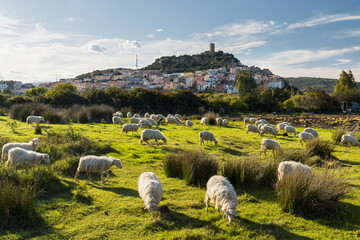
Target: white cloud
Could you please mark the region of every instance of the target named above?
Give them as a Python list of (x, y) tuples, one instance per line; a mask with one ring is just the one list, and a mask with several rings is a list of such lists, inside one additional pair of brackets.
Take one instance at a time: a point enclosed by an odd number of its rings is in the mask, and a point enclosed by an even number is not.
[(154, 30), (157, 32), (161, 32), (165, 30), (161, 28), (160, 28)]
[(89, 47), (89, 51), (92, 52), (96, 52), (100, 53), (101, 52), (105, 52), (106, 48), (100, 45), (96, 44), (90, 44)]
[(150, 33), (150, 34), (147, 35), (147, 38), (152, 39), (156, 36), (155, 35)]
[(349, 59), (337, 59), (338, 63), (333, 64), (336, 65), (341, 65), (350, 63), (352, 61)]
[(302, 22), (291, 24), (286, 28), (290, 30), (292, 29), (308, 27), (313, 27), (319, 25), (327, 24), (336, 22), (347, 21), (360, 20), (360, 15), (340, 14), (336, 14), (332, 15), (325, 15), (318, 17), (309, 19), (309, 20)]
[(76, 21), (77, 19), (73, 17), (68, 17), (64, 19), (65, 21), (66, 22), (71, 23)]

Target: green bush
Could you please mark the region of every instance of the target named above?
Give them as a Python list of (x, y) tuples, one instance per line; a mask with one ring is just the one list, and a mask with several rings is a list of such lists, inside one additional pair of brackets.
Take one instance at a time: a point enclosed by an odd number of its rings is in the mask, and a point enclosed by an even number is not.
[(36, 124), (35, 127), (35, 134), (42, 134), (42, 129), (40, 125), (38, 124)]
[(26, 118), (30, 115), (42, 115), (49, 107), (49, 106), (44, 104), (38, 103), (26, 103), (22, 104), (18, 104), (14, 105), (10, 108), (10, 112), (9, 112), (11, 120), (12, 119), (19, 120), (19, 121), (26, 122)]
[(47, 111), (46, 109), (42, 115), (44, 118), (46, 123), (51, 124), (63, 124), (67, 122), (67, 121), (64, 116), (63, 111), (65, 110), (60, 109), (48, 108)]
[(341, 138), (343, 134), (346, 134), (346, 130), (345, 132), (344, 128), (337, 128), (332, 135), (332, 140), (337, 144), (339, 144), (341, 142)]
[(306, 145), (305, 150), (307, 154), (309, 157), (318, 156), (324, 160), (330, 160), (333, 158), (332, 153), (334, 150), (334, 145), (329, 141), (317, 138), (307, 142)]
[(79, 157), (69, 156), (70, 157), (66, 157), (60, 160), (55, 162), (51, 167), (53, 170), (60, 174), (70, 176), (74, 176), (79, 162)]
[(92, 122), (98, 122), (98, 123), (104, 120), (108, 123), (112, 123), (112, 119), (114, 111), (115, 110), (111, 107), (106, 105), (101, 104), (103, 105), (91, 106), (86, 109), (88, 114), (89, 121)]

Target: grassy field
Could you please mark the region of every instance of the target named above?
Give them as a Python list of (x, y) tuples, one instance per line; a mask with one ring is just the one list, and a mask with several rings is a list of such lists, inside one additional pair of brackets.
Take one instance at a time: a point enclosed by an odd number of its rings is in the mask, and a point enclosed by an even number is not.
[[(40, 220), (31, 227), (25, 228), (16, 228), (0, 231), (0, 239), (7, 239), (147, 239), (245, 239), (249, 238), (268, 239), (360, 239), (360, 169), (359, 148), (353, 147), (336, 146), (334, 155), (343, 163), (343, 167), (329, 170), (339, 172), (351, 185), (351, 190), (340, 203), (344, 213), (337, 216), (325, 217), (306, 217), (293, 215), (282, 211), (277, 201), (276, 191), (264, 188), (237, 190), (239, 204), (237, 208), (240, 217), (236, 217), (232, 225), (222, 218), (222, 213), (217, 212), (212, 203), (207, 214), (205, 211), (204, 196), (207, 189), (186, 185), (183, 180), (165, 177), (162, 163), (165, 154), (183, 149), (198, 149), (199, 145), (198, 133), (202, 130), (208, 130), (214, 133), (220, 143), (216, 146), (207, 145), (203, 148), (205, 152), (216, 156), (221, 164), (227, 161), (259, 153), (262, 136), (246, 134), (244, 123), (231, 121), (227, 128), (216, 126), (202, 126), (195, 120), (195, 126), (190, 129), (183, 126), (168, 125), (159, 127), (168, 140), (168, 145), (139, 145), (140, 135), (120, 135), (121, 129), (110, 124), (72, 124), (72, 128), (96, 141), (110, 143), (117, 152), (107, 154), (122, 160), (123, 169), (113, 167), (111, 176), (105, 185), (101, 184), (99, 174), (93, 174), (95, 183), (88, 182), (85, 172), (81, 174), (78, 182), (74, 181), (72, 176), (59, 176), (64, 186), (60, 191), (43, 193), (36, 203), (36, 210)], [(164, 197), (160, 204), (168, 206), (172, 213), (169, 219), (160, 218), (157, 214), (150, 214), (144, 210), (143, 202), (137, 193), (137, 180), (141, 173), (147, 171), (152, 171), (161, 179), (164, 190)], [(16, 141), (28, 141), (35, 137), (43, 138), (46, 134), (44, 130), (65, 131), (70, 125), (51, 125), (43, 124), (43, 135), (34, 135), (34, 128), (22, 123), (15, 134), (5, 124), (10, 120), (6, 117), (0, 117), (0, 128), (3, 136), (7, 136)], [(277, 139), (284, 148), (301, 148), (297, 137), (286, 137), (278, 135)], [(330, 140), (332, 131), (328, 129), (318, 129), (321, 138)], [(78, 201), (73, 197), (81, 188), (87, 196), (86, 201)], [(321, 168), (315, 168), (315, 172), (325, 170)], [(267, 158), (271, 162), (270, 151)], [(299, 133), (303, 129), (298, 127)]]

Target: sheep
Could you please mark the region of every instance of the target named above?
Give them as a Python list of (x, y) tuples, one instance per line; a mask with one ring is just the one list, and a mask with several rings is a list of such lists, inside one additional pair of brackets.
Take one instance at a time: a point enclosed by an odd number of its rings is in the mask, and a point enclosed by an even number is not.
[(157, 139), (158, 140), (162, 140), (165, 146), (167, 142), (167, 138), (163, 135), (163, 133), (158, 130), (148, 129), (146, 129), (141, 132), (141, 138), (139, 142), (139, 144), (142, 144), (142, 142), (146, 142), (149, 145), (148, 140), (154, 139), (157, 145), (158, 145)]
[(143, 127), (147, 127), (152, 128), (152, 125), (149, 120), (148, 122), (148, 119), (142, 119), (138, 122), (142, 125), (142, 129)]
[(140, 118), (142, 117), (138, 114), (134, 114), (133, 117), (136, 118)]
[(124, 124), (122, 128), (121, 135), (125, 132), (127, 136), (127, 132), (132, 132), (132, 136), (134, 131), (135, 132), (138, 134), (138, 130), (141, 126), (142, 128), (142, 124)]
[(132, 113), (130, 112), (127, 113), (127, 118), (131, 119), (130, 118), (132, 117)]
[(250, 124), (256, 124), (254, 123), (258, 120), (257, 119), (253, 117), (251, 118), (250, 119)]
[(249, 117), (245, 117), (244, 120), (243, 120), (245, 125), (250, 123), (250, 118)]
[(150, 118), (145, 119), (152, 124), (152, 125), (157, 127), (158, 129), (158, 124), (157, 123), (154, 119)]
[(180, 118), (176, 117), (175, 118), (180, 125), (182, 122), (182, 120)]
[(149, 113), (145, 113), (144, 116), (144, 118), (150, 118), (150, 114)]
[(171, 114), (168, 114), (167, 117), (175, 117)]
[(259, 130), (264, 126), (267, 124), (261, 123), (257, 126)]
[[(77, 177), (79, 176), (80, 172), (87, 172), (87, 175), (90, 181), (93, 182), (93, 180), (91, 176), (91, 172), (99, 172), (101, 175), (101, 181), (103, 185), (109, 178), (109, 174), (108, 170), (114, 165), (121, 169), (122, 168), (121, 161), (120, 159), (117, 159), (110, 156), (101, 156), (89, 155), (80, 158), (77, 170), (75, 175), (74, 180), (77, 181)], [(104, 181), (103, 175), (105, 172), (107, 176), (105, 180)]]
[(350, 132), (345, 135), (348, 135), (354, 137), (354, 134), (351, 132)]
[(113, 114), (113, 116), (117, 116), (122, 118), (123, 117), (123, 113), (122, 115), (121, 111), (117, 111), (117, 112)]
[(24, 149), (19, 147), (15, 147), (15, 148), (10, 149), (8, 153), (8, 159), (5, 164), (5, 166), (15, 166), (20, 165), (29, 166), (38, 165), (42, 160), (46, 162), (48, 164), (50, 163), (50, 159), (48, 154), (39, 153), (34, 151)]
[(302, 146), (303, 145), (302, 142), (303, 141), (308, 141), (314, 139), (313, 133), (312, 135), (310, 132), (302, 132), (300, 133), (299, 134), (299, 142)]
[(342, 145), (345, 144), (349, 144), (347, 145), (351, 146), (349, 145), (356, 146), (360, 147), (360, 143), (359, 142), (355, 137), (348, 134), (343, 134), (345, 135), (342, 135), (340, 144)]
[(178, 125), (179, 124), (178, 120), (174, 117), (173, 116), (169, 116), (165, 119), (166, 123), (170, 124), (169, 123)]
[(246, 127), (247, 131), (246, 129), (246, 134), (248, 134), (248, 132), (259, 133), (260, 136), (260, 130), (254, 125), (248, 124)]
[(281, 151), (281, 147), (279, 143), (279, 142), (267, 138), (263, 138), (261, 145), (261, 149), (260, 154), (261, 156), (261, 152), (264, 152), (265, 157), (266, 155), (266, 150), (273, 150), (271, 156), (276, 152), (280, 152)]
[(142, 118), (131, 117), (130, 119), (130, 123), (139, 123), (141, 119)]
[(208, 118), (206, 117), (202, 117), (201, 120), (200, 124), (202, 124), (203, 126), (203, 124), (207, 125), (208, 123)]
[(161, 182), (159, 178), (152, 172), (145, 172), (140, 175), (138, 183), (138, 189), (139, 195), (142, 199), (144, 202), (145, 208), (143, 209), (150, 211), (148, 212), (156, 211), (158, 205), (162, 198), (163, 194), (163, 190)]
[(288, 125), (284, 127), (284, 133), (289, 134), (289, 133), (293, 133), (295, 137), (297, 133), (297, 132), (295, 128), (295, 127)]
[(304, 132), (311, 133), (312, 134), (314, 138), (318, 138), (319, 136), (318, 132), (314, 129), (312, 128), (306, 128), (305, 127)]
[(175, 114), (175, 116), (173, 117), (180, 118), (178, 119), (183, 120), (181, 115), (179, 114)]
[(279, 182), (286, 178), (286, 176), (290, 176), (296, 172), (297, 171), (298, 171), (303, 174), (310, 177), (314, 177), (314, 173), (312, 169), (310, 167), (299, 162), (291, 161), (283, 161), (285, 162), (281, 162), (278, 167), (278, 182)]
[(152, 119), (156, 121), (157, 121), (159, 117), (155, 114), (151, 114), (150, 117)]
[(209, 202), (215, 203), (215, 209), (223, 212), (223, 220), (227, 216), (230, 224), (231, 224), (235, 215), (239, 215), (236, 210), (238, 203), (237, 195), (232, 184), (223, 176), (216, 175), (211, 177), (207, 183), (207, 190), (205, 195), (206, 211), (207, 213), (208, 211)]
[(42, 122), (40, 121), (45, 122), (44, 119), (44, 117), (40, 116), (28, 116), (26, 120), (27, 126), (30, 124), (32, 125), (32, 123), (39, 123)]
[(265, 123), (266, 125), (267, 121), (264, 119), (260, 119), (257, 121), (261, 121)]
[(225, 127), (227, 127), (228, 123), (229, 123), (227, 119), (223, 119), (222, 123), (221, 124)]
[(217, 117), (216, 119), (216, 123), (219, 127), (220, 126), (223, 119), (221, 117)]
[(35, 152), (37, 151), (40, 140), (37, 138), (31, 139), (29, 143), (7, 143), (3, 146), (2, 151), (1, 159), (2, 161), (6, 161), (8, 158), (8, 153), (10, 149), (17, 147), (27, 150), (35, 151)]
[(287, 126), (287, 125), (283, 123), (279, 123), (278, 125), (277, 123), (277, 130), (280, 131), (284, 131), (285, 126)]
[(259, 127), (257, 126), (261, 124), (266, 124), (266, 121), (261, 120), (257, 120), (255, 123), (255, 126)]
[(158, 114), (156, 115), (158, 119), (161, 118), (165, 119), (165, 118), (162, 114)]
[(114, 125), (115, 127), (117, 123), (118, 124), (123, 125), (124, 124), (121, 117), (117, 116), (114, 116), (112, 119)]
[(262, 126), (260, 130), (260, 134), (258, 135), (262, 136), (264, 134), (269, 134), (274, 136), (275, 138), (277, 134), (277, 132), (273, 126), (265, 125), (263, 126)]
[(191, 120), (186, 120), (185, 125), (186, 126), (191, 128), (194, 124)]
[(215, 137), (214, 134), (208, 131), (200, 131), (199, 136), (200, 141), (200, 145), (202, 145), (204, 140), (209, 141), (214, 142), (216, 146), (218, 143), (218, 142)]

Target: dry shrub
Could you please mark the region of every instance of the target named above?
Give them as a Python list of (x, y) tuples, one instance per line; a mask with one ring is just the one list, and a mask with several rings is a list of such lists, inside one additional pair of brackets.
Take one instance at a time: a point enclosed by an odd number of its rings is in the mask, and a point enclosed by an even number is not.
[(346, 133), (345, 129), (343, 128), (337, 128), (332, 135), (332, 140), (337, 144), (338, 144), (342, 141), (341, 140), (342, 135)]
[(215, 112), (207, 112), (205, 115), (206, 118), (207, 116), (208, 120), (208, 124), (211, 125), (216, 125), (216, 118), (220, 115), (213, 113)]
[(308, 156), (311, 157), (318, 156), (324, 160), (330, 160), (333, 158), (332, 153), (334, 150), (334, 146), (330, 141), (319, 139), (321, 138), (317, 138), (307, 142), (306, 145), (305, 150)]

